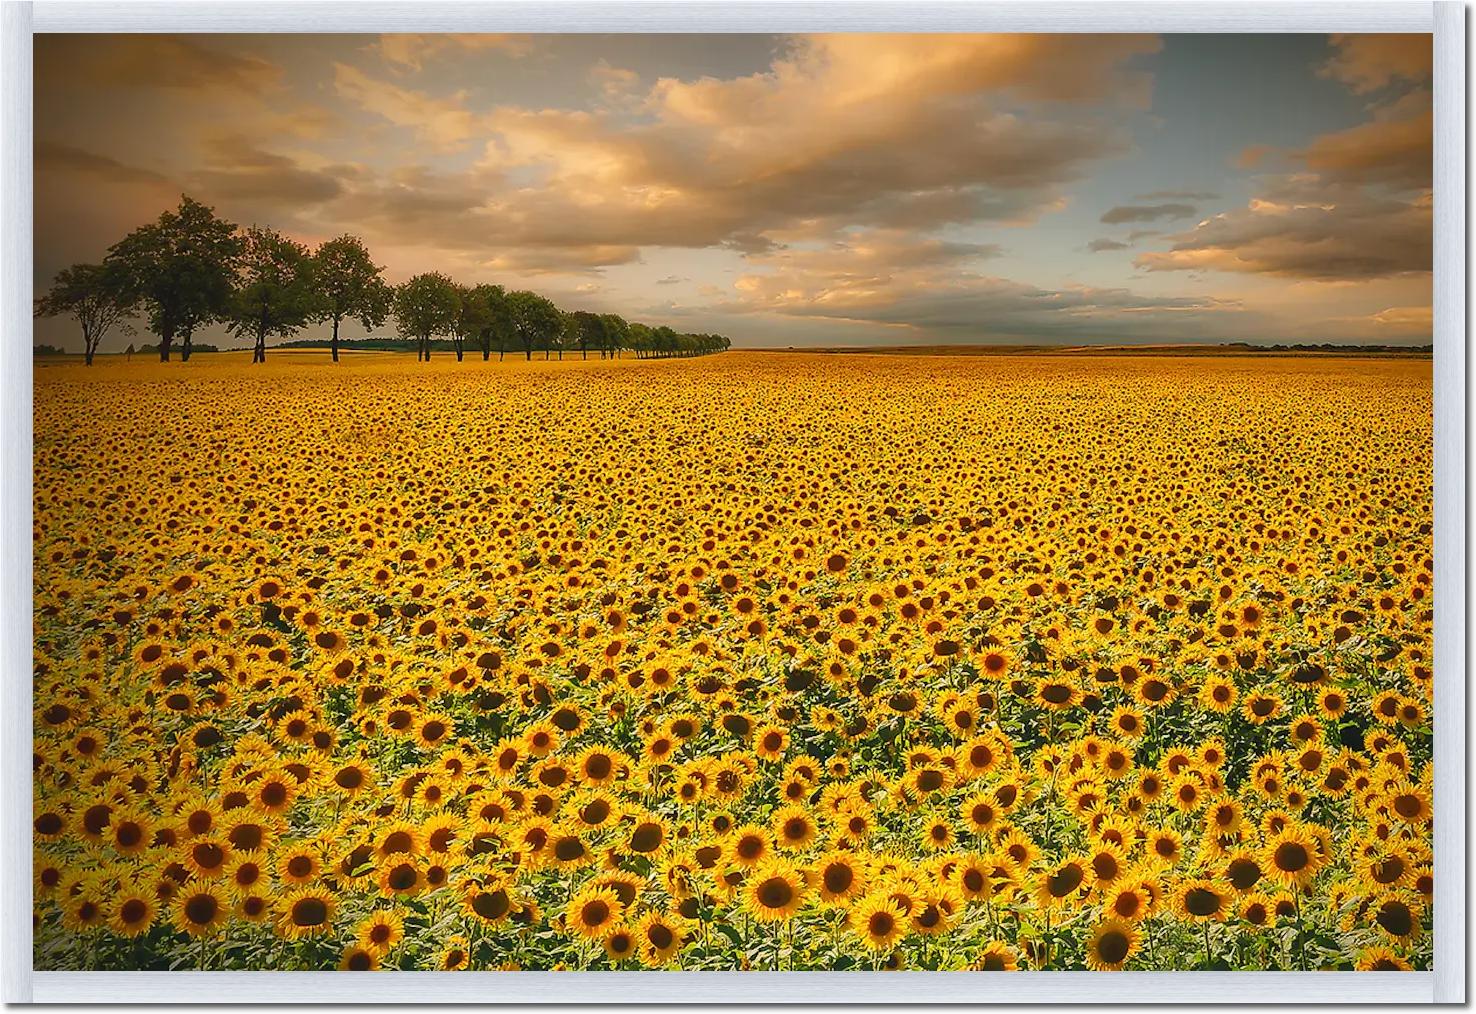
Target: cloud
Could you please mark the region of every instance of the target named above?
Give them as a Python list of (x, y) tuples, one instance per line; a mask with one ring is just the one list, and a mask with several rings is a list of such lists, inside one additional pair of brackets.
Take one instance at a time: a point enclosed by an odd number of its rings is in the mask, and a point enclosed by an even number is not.
[[(1060, 205), (1059, 187), (1080, 177), (1092, 160), (1126, 150), (1129, 141), (1107, 113), (1055, 105), (1066, 99), (1096, 107), (1141, 99), (1144, 75), (1121, 70), (1127, 58), (1156, 49), (1158, 40), (1131, 36), (1096, 38), (1029, 36), (882, 37), (845, 35), (792, 39), (765, 72), (736, 78), (657, 79), (639, 100), (640, 117), (606, 111), (499, 107), (477, 122), (491, 135), (480, 167), (536, 183), (495, 197), (487, 212), (508, 224), (521, 243), (561, 248), (583, 235), (592, 246), (720, 246), (760, 252), (776, 244), (833, 236), (848, 226), (927, 229), (980, 221), (1023, 222)], [(1028, 116), (1009, 109), (1023, 100), (1043, 104)]]
[(1230, 327), (1229, 317), (1242, 317), (1238, 302), (1211, 297), (1165, 297), (1136, 294), (1125, 289), (1076, 286), (1052, 290), (984, 274), (977, 269), (999, 252), (986, 246), (917, 239), (889, 232), (860, 232), (823, 248), (787, 250), (761, 261), (767, 271), (743, 275), (734, 284), (736, 298), (712, 308), (728, 312), (773, 314), (904, 327), (921, 335), (1062, 342), (1186, 339)]
[(1186, 190), (1162, 190), (1136, 196), (1135, 200), (1146, 201), (1178, 200), (1185, 201), (1200, 201), (1217, 200), (1220, 195), (1214, 192)]
[(1397, 81), (1419, 83), (1430, 79), (1433, 58), (1432, 35), (1412, 33), (1408, 34), (1358, 34), (1332, 35), (1329, 41), (1336, 51), (1319, 70), (1320, 74), (1347, 84), (1355, 94), (1364, 94), (1382, 89)]
[(197, 93), (228, 91), (256, 94), (276, 89), (281, 84), (282, 70), (276, 64), (256, 56), (197, 40), (210, 40), (208, 36), (123, 34), (102, 36), (84, 35), (41, 35), (36, 38), (37, 75), (108, 87), (169, 89)]
[(657, 280), (654, 284), (663, 286), (679, 284), (690, 281), (690, 279), (673, 275), (669, 275)]
[(1190, 217), (1196, 213), (1196, 207), (1181, 203), (1162, 203), (1153, 205), (1127, 206), (1118, 206), (1110, 209), (1102, 215), (1100, 221), (1107, 224), (1118, 224), (1132, 222), (1154, 221), (1160, 219), (1172, 219)]
[(589, 80), (599, 88), (608, 99), (623, 99), (633, 95), (640, 83), (640, 75), (634, 70), (614, 66), (601, 58), (590, 71)]
[(1252, 170), (1257, 168), (1276, 150), (1273, 146), (1262, 144), (1254, 144), (1246, 147), (1238, 154), (1234, 161), (1234, 165), (1238, 168)]
[(49, 173), (63, 171), (89, 175), (104, 183), (132, 183), (172, 185), (167, 177), (157, 172), (125, 164), (114, 158), (62, 143), (41, 139), (36, 144), (34, 157), (36, 170)]
[[(284, 204), (301, 211), (301, 206), (322, 204), (344, 193), (344, 183), (337, 172), (306, 168), (291, 157), (265, 151), (238, 135), (225, 135), (207, 141), (207, 167), (191, 175), (191, 188), (210, 198), (227, 202), (264, 202), (269, 208)], [(345, 175), (353, 175), (352, 170), (345, 169)]]
[(1090, 241), (1085, 248), (1092, 253), (1119, 250), (1128, 248), (1130, 244), (1107, 238), (1100, 238)]
[[(1428, 77), (1430, 52), (1429, 36), (1335, 36), (1336, 54), (1318, 73), (1345, 83), (1355, 94), (1379, 90), (1397, 81), (1416, 81), (1416, 88), (1370, 105), (1368, 122), (1316, 136), (1301, 150), (1281, 152), (1283, 162), (1299, 171), (1261, 177), (1257, 195), (1243, 208), (1219, 214), (1170, 239), (1170, 249), (1139, 255), (1134, 264), (1147, 271), (1211, 270), (1322, 282), (1356, 282), (1423, 275), (1432, 269), (1432, 121), (1429, 90), (1418, 84)], [(1254, 145), (1243, 152), (1239, 163), (1250, 168), (1260, 164), (1277, 149)]]
[(1357, 281), (1430, 271), (1432, 221), (1429, 193), (1407, 200), (1374, 194), (1357, 186), (1331, 184), (1312, 174), (1267, 179), (1260, 195), (1242, 209), (1217, 215), (1173, 238), (1170, 250), (1141, 254), (1134, 263), (1146, 271), (1213, 270), (1321, 281)]
[(1423, 188), (1431, 185), (1433, 166), (1433, 113), (1427, 108), (1407, 118), (1382, 118), (1344, 130), (1319, 136), (1295, 156), (1310, 169), (1334, 181), (1389, 184), (1402, 188)]
[(381, 35), (370, 48), (376, 51), (386, 63), (398, 72), (418, 72), (433, 58), (453, 54), (496, 52), (515, 59), (525, 55), (533, 49), (534, 38), (528, 35), (439, 33), (435, 34), (396, 33)]
[(334, 90), (340, 97), (396, 125), (410, 130), (437, 148), (450, 151), (459, 148), (480, 131), (480, 118), (465, 106), (465, 92), (439, 97), (371, 77), (358, 68), (342, 63), (334, 63)]
[[(436, 154), (481, 146), (477, 163), (452, 171), (353, 184), (331, 208), (387, 241), (486, 249), (526, 270), (586, 270), (590, 265), (628, 263), (645, 247), (722, 247), (760, 256), (791, 243), (831, 239), (852, 226), (927, 231), (977, 222), (1023, 224), (1064, 206), (1063, 186), (1082, 177), (1094, 161), (1130, 149), (1124, 114), (1145, 101), (1151, 77), (1123, 65), (1159, 47), (1157, 38), (1141, 36), (892, 36), (838, 35), (787, 38), (765, 71), (733, 78), (657, 78), (644, 85), (636, 72), (601, 62), (590, 74), (611, 101), (586, 109), (480, 106), (466, 90), (444, 93), (408, 86), (341, 60), (331, 64), (331, 88), (340, 99), (406, 133)], [(388, 36), (373, 47), (395, 72), (415, 70), (442, 42), (435, 38)], [(291, 182), (315, 198), (327, 195), (334, 182), (300, 176)]]
[(1433, 309), (1431, 305), (1415, 306), (1389, 307), (1370, 315), (1369, 319), (1379, 326), (1402, 332), (1429, 333), (1433, 325)]

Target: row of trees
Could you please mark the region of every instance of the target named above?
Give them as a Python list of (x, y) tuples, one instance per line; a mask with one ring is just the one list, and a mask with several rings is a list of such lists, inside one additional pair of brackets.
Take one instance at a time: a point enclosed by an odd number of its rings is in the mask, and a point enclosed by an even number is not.
[(81, 326), (86, 364), (91, 365), (102, 339), (115, 328), (132, 333), (131, 319), (141, 314), (157, 337), (160, 361), (168, 362), (177, 342), (181, 360), (189, 360), (196, 330), (222, 322), (232, 335), (253, 341), (253, 362), (265, 362), (268, 337), (289, 339), (310, 324), (331, 324), (330, 352), (334, 361), (339, 359), (339, 330), (345, 320), (356, 320), (367, 330), (380, 328), (393, 316), (399, 337), (414, 344), (418, 359), (429, 360), (434, 342), (449, 339), (459, 362), (470, 347), (485, 359), (521, 350), (529, 360), (536, 351), (615, 357), (628, 350), (640, 357), (696, 356), (729, 348), (729, 340), (720, 335), (679, 333), (670, 328), (627, 321), (617, 315), (562, 311), (548, 299), (530, 291), (507, 291), (495, 284), (461, 285), (439, 272), (422, 273), (391, 287), (359, 238), (346, 234), (311, 249), (269, 228), (241, 228), (216, 216), (212, 209), (184, 195), (177, 210), (168, 211), (112, 246), (101, 264), (76, 264), (59, 272), (50, 291), (36, 302), (39, 316), (73, 315)]

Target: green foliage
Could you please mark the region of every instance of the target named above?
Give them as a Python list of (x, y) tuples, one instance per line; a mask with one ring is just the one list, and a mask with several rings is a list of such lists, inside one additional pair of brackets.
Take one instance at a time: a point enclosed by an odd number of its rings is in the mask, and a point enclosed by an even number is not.
[(418, 343), (418, 357), (429, 359), (429, 339), (434, 335), (450, 335), (455, 333), (461, 306), (461, 297), (455, 283), (447, 276), (438, 272), (417, 274), (395, 289), (394, 309), (398, 330), (402, 337), (416, 339)]
[(313, 259), (306, 247), (272, 230), (252, 227), (246, 231), (244, 248), (239, 265), (239, 284), (232, 292), (225, 314), (231, 334), (255, 336), (254, 361), (264, 361), (266, 336), (290, 336), (322, 310), (322, 299), (314, 284)]
[(58, 273), (49, 292), (37, 301), (36, 314), (43, 317), (70, 314), (76, 318), (83, 332), (85, 361), (90, 366), (101, 339), (116, 325), (130, 335), (134, 330), (126, 319), (132, 314), (137, 303), (137, 294), (132, 291), (125, 273), (117, 262), (105, 264), (75, 264)]
[(177, 210), (162, 213), (157, 221), (134, 230), (111, 248), (104, 264), (117, 271), (129, 296), (141, 303), (147, 314), (150, 329), (159, 336), (160, 359), (167, 361), (173, 340), (177, 334), (188, 333), (221, 317), (230, 303), (236, 263), (244, 245), (233, 224), (216, 217), (212, 209), (184, 195)]

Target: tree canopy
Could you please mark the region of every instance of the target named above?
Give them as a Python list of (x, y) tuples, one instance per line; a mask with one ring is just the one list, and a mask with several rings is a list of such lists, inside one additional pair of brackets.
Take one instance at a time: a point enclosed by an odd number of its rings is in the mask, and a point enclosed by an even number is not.
[(266, 336), (290, 336), (322, 309), (321, 297), (314, 285), (312, 257), (307, 247), (272, 230), (253, 227), (246, 230), (244, 252), (240, 255), (238, 285), (232, 292), (226, 311), (229, 329), (233, 334), (254, 336), (253, 362), (265, 362)]
[(134, 311), (138, 297), (129, 284), (129, 280), (116, 262), (105, 264), (76, 264), (64, 269), (57, 275), (49, 292), (37, 301), (36, 313), (40, 316), (74, 315), (83, 333), (85, 364), (91, 365), (100, 342), (115, 325), (132, 334), (133, 328), (127, 321)]
[(164, 212), (156, 221), (135, 230), (112, 247), (105, 262), (119, 271), (129, 292), (141, 302), (147, 313), (150, 329), (159, 336), (160, 360), (168, 362), (174, 338), (182, 333), (188, 337), (196, 329), (222, 317), (231, 298), (236, 264), (244, 243), (235, 225), (217, 217), (212, 209), (184, 195), (177, 210)]
[(461, 305), (461, 298), (457, 285), (447, 276), (437, 271), (415, 275), (395, 289), (394, 310), (398, 329), (402, 337), (413, 338), (417, 344), (417, 358), (429, 361), (430, 356), (430, 340), (433, 335), (453, 335), (456, 331)]
[(313, 270), (321, 302), (318, 319), (332, 324), (332, 360), (339, 361), (339, 328), (344, 319), (357, 319), (367, 331), (383, 326), (391, 311), (394, 294), (392, 289), (382, 278), (382, 268), (374, 264), (364, 243), (358, 237), (346, 234), (324, 242), (313, 255)]
[[(562, 310), (547, 298), (529, 290), (508, 291), (499, 284), (460, 285), (440, 271), (424, 272), (392, 288), (361, 238), (347, 233), (321, 243), (315, 251), (271, 228), (240, 228), (184, 194), (177, 209), (167, 211), (114, 244), (101, 264), (75, 264), (58, 274), (50, 291), (36, 301), (37, 316), (75, 315), (83, 332), (85, 360), (90, 366), (102, 340), (115, 326), (131, 331), (126, 319), (141, 312), (155, 336), (161, 361), (168, 361), (176, 340), (181, 340), (181, 359), (189, 360), (194, 332), (210, 324), (224, 323), (231, 334), (253, 339), (253, 362), (264, 362), (268, 337), (289, 338), (285, 344), (330, 348), (333, 361), (339, 361), (341, 323), (355, 319), (370, 333), (394, 317), (399, 339), (415, 344), (418, 359), (429, 360), (433, 347), (449, 343), (460, 362), (467, 342), (474, 342), (486, 362), (495, 346), (501, 359), (511, 343), (531, 359), (534, 351), (562, 354), (577, 348), (584, 359), (593, 351), (612, 359), (628, 349), (641, 358), (698, 355), (727, 349), (729, 340), (719, 335), (678, 333), (669, 326), (627, 321), (618, 314)], [(310, 322), (331, 324), (331, 339), (290, 340)], [(393, 348), (394, 340), (372, 334), (352, 341), (355, 348)]]

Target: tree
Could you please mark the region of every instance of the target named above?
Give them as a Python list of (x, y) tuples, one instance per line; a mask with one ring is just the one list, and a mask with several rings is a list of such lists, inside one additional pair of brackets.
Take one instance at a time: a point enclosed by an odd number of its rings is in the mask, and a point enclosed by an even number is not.
[(643, 323), (632, 322), (627, 325), (627, 346), (635, 352), (638, 358), (644, 358), (649, 355), (654, 346), (654, 340), (651, 328)]
[(552, 301), (529, 291), (516, 291), (507, 296), (507, 301), (512, 331), (522, 347), (526, 360), (530, 360), (533, 348), (547, 348), (555, 341), (563, 325), (562, 317)]
[(57, 275), (49, 292), (36, 302), (36, 315), (44, 317), (72, 314), (80, 324), (84, 341), (84, 362), (90, 367), (100, 342), (115, 325), (131, 335), (134, 330), (127, 320), (135, 310), (137, 299), (124, 273), (116, 263), (106, 264), (76, 264), (64, 269)]
[(603, 324), (602, 333), (601, 352), (602, 358), (607, 355), (611, 358), (617, 357), (620, 350), (626, 346), (629, 339), (629, 325), (621, 316), (614, 314), (604, 314), (601, 319)]
[(507, 297), (503, 287), (499, 285), (483, 283), (472, 288), (466, 297), (477, 304), (480, 327), (477, 336), (484, 361), (489, 361), (494, 339), (497, 346), (500, 362), (505, 352), (506, 340), (511, 328)]
[[(463, 361), (464, 347), (466, 340), (479, 340), (489, 326), (491, 308), (477, 288), (457, 286), (458, 309), (455, 323), (451, 332), (454, 351), (458, 362)], [(484, 359), (488, 358), (484, 351)]]
[(187, 339), (183, 357), (188, 360), (188, 337), (195, 329), (223, 316), (231, 296), (235, 264), (243, 245), (234, 225), (216, 217), (212, 209), (184, 195), (177, 211), (165, 211), (156, 222), (140, 227), (111, 248), (104, 263), (119, 270), (129, 292), (139, 300), (147, 312), (150, 330), (159, 336), (160, 361), (167, 363), (175, 336), (183, 334)]
[(343, 319), (356, 318), (367, 331), (383, 325), (389, 314), (393, 299), (393, 290), (382, 279), (382, 267), (375, 265), (362, 241), (357, 237), (345, 234), (320, 245), (314, 256), (314, 275), (322, 306), (318, 319), (332, 322), (331, 356), (334, 362), (339, 361), (339, 328)]
[(415, 275), (395, 289), (394, 312), (398, 330), (402, 337), (415, 339), (417, 343), (417, 360), (430, 360), (430, 340), (433, 335), (455, 333), (461, 301), (456, 284), (449, 277), (437, 272)]
[(572, 314), (574, 322), (573, 344), (579, 348), (582, 358), (587, 359), (588, 350), (591, 346), (602, 350), (605, 339), (605, 321), (600, 315), (585, 311), (577, 311)]
[(231, 334), (254, 336), (252, 363), (265, 362), (267, 335), (289, 336), (322, 311), (322, 303), (313, 275), (314, 260), (307, 247), (272, 230), (253, 227), (246, 231), (244, 252), (241, 256), (238, 283), (232, 294), (226, 313)]
[(560, 362), (565, 349), (574, 347), (578, 339), (578, 320), (573, 312), (559, 311), (560, 319), (560, 325), (550, 341), (545, 347), (545, 361), (549, 360), (551, 351), (557, 350)]

